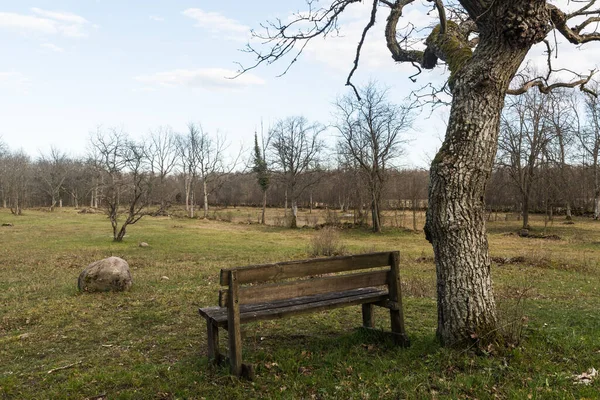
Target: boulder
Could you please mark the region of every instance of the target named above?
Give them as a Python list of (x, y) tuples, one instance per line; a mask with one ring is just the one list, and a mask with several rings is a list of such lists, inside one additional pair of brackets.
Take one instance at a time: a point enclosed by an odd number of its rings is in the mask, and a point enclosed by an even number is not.
[(139, 247), (148, 247), (149, 245), (148, 243), (144, 242), (140, 242), (139, 245)]
[(80, 274), (78, 280), (78, 291), (85, 292), (126, 291), (132, 286), (132, 279), (128, 264), (126, 261), (118, 257), (110, 257), (90, 264)]

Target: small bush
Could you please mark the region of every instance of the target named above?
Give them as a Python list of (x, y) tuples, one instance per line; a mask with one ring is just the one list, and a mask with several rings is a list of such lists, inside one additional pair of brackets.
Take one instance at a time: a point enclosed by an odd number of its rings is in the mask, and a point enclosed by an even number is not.
[(528, 319), (524, 312), (524, 305), (527, 300), (532, 297), (532, 287), (515, 287), (509, 286), (499, 289), (496, 298), (499, 329), (500, 337), (504, 340), (504, 344), (509, 347), (515, 347), (520, 344), (523, 336), (524, 329), (527, 327)]
[(342, 255), (346, 253), (346, 247), (341, 243), (339, 233), (335, 228), (329, 227), (323, 228), (323, 229), (316, 231), (310, 243), (308, 251), (309, 256), (313, 257), (324, 256), (331, 256)]
[(325, 219), (325, 225), (334, 226), (336, 226), (340, 225), (340, 219), (338, 213), (334, 210), (327, 209), (327, 211)]
[(306, 215), (305, 218), (305, 225), (314, 227), (315, 226), (318, 224), (318, 219), (319, 219), (318, 215)]
[(289, 228), (291, 227), (291, 220), (292, 220), (291, 216), (286, 216), (278, 215), (273, 218), (274, 223), (273, 221), (274, 226)]

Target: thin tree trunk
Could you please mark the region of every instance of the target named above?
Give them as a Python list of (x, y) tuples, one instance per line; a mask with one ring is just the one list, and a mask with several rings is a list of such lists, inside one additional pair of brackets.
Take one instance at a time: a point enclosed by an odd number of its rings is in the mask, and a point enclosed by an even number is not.
[(381, 225), (380, 216), (379, 205), (377, 199), (377, 195), (374, 193), (373, 195), (371, 208), (372, 214), (373, 232), (380, 233), (381, 231)]
[(570, 201), (567, 201), (566, 206), (566, 220), (571, 221), (572, 219), (572, 214), (571, 205)]
[(189, 194), (190, 199), (190, 203), (188, 208), (189, 214), (189, 218), (194, 218), (194, 210), (195, 200), (194, 191), (192, 190), (190, 190), (190, 196)]
[(292, 200), (292, 214), (290, 226), (292, 228), (297, 228), (297, 215), (298, 213), (297, 200), (293, 199), (295, 200)]
[(412, 202), (413, 220), (413, 229), (416, 233), (417, 229), (417, 210), (418, 209), (417, 205), (418, 203), (417, 199), (413, 199)]
[(205, 179), (203, 179), (203, 199), (204, 217), (205, 219), (208, 218), (208, 198), (207, 187), (207, 183)]
[(522, 203), (522, 217), (523, 215), (522, 229), (529, 229), (529, 222), (528, 224), (529, 218), (529, 195), (527, 194), (523, 194)]
[(267, 190), (263, 191), (263, 202), (262, 207), (261, 224), (265, 224), (266, 205), (267, 203)]
[(284, 195), (285, 196), (284, 213), (284, 217), (287, 217), (288, 207), (288, 192), (286, 188)]

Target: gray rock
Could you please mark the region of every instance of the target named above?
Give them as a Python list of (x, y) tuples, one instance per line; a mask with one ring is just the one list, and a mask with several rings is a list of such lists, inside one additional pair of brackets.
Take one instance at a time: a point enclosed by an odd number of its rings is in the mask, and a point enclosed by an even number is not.
[(78, 280), (78, 291), (85, 292), (126, 291), (132, 286), (132, 279), (128, 264), (125, 260), (117, 257), (110, 257), (105, 259), (97, 261), (87, 266), (80, 274)]
[(140, 242), (139, 245), (139, 247), (148, 247), (149, 245), (148, 243), (144, 242)]

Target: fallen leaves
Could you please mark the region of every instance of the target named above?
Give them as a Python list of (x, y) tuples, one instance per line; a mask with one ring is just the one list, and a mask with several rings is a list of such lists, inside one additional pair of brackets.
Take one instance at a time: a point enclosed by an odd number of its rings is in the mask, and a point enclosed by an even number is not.
[(573, 375), (573, 383), (576, 384), (590, 385), (598, 376), (598, 372), (595, 368), (591, 368), (584, 372), (578, 375)]

